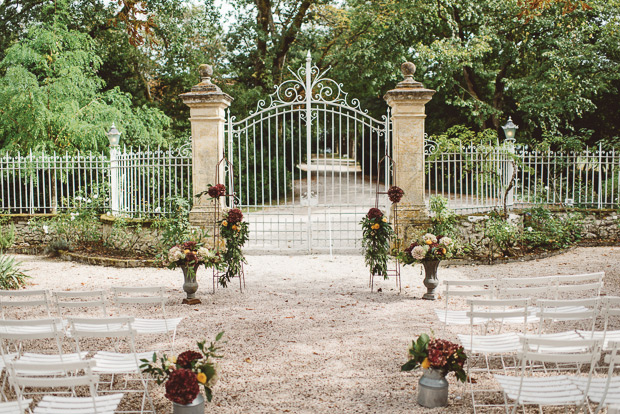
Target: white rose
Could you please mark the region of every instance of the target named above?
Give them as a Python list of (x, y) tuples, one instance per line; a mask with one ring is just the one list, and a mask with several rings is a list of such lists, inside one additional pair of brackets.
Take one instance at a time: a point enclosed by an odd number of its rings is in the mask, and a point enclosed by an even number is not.
[(412, 250), (412, 252), (411, 253), (413, 258), (417, 260), (421, 260), (425, 258), (426, 254), (426, 249), (422, 246), (415, 246)]
[(452, 239), (448, 237), (443, 237), (440, 242), (440, 244), (443, 244), (445, 246), (450, 246), (452, 243)]

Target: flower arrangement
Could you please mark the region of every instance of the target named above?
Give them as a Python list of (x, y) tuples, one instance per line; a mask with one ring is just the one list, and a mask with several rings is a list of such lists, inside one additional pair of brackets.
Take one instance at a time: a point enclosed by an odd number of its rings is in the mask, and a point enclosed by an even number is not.
[(441, 370), (445, 375), (453, 371), (458, 380), (465, 382), (467, 378), (464, 368), (464, 364), (467, 359), (463, 347), (446, 340), (431, 338), (426, 334), (421, 334), (415, 342), (414, 340), (409, 348), (410, 360), (401, 367), (401, 371), (410, 371), (421, 366), (424, 369), (429, 369)]
[(390, 255), (390, 239), (394, 233), (391, 225), (379, 208), (371, 208), (361, 222), (363, 233), (362, 246), (364, 250), (365, 262), (373, 275), (382, 275), (387, 279), (387, 265)]
[(395, 186), (391, 186), (387, 191), (388, 197), (391, 202), (395, 204), (399, 202), (402, 198), (404, 194), (404, 191), (399, 187)]
[(212, 388), (217, 381), (219, 368), (214, 360), (222, 357), (217, 353), (220, 349), (216, 344), (223, 337), (223, 332), (220, 332), (209, 346), (205, 347), (206, 341), (198, 342), (197, 345), (200, 352), (190, 350), (183, 352), (176, 357), (164, 355), (158, 359), (156, 353), (153, 354), (152, 360), (142, 359), (140, 367), (143, 372), (153, 377), (159, 385), (165, 382), (165, 397), (178, 404), (185, 405), (190, 404), (199, 394), (201, 384), (203, 387), (208, 401), (212, 401)]
[(455, 244), (450, 237), (439, 235), (435, 235), (427, 232), (420, 240), (414, 242), (407, 248), (399, 254), (399, 258), (404, 265), (409, 264), (433, 260), (442, 260), (450, 258), (453, 256), (455, 249)]
[(203, 264), (207, 267), (216, 267), (220, 265), (222, 260), (218, 252), (212, 251), (203, 246), (199, 242), (193, 241), (188, 241), (171, 247), (168, 251), (166, 259), (164, 263), (170, 269), (174, 269), (177, 267), (185, 267), (195, 274), (195, 272), (199, 266)]
[(249, 227), (248, 223), (243, 221), (243, 213), (238, 209), (235, 208), (228, 211), (224, 217), (220, 222), (220, 237), (224, 239), (226, 244), (225, 249), (222, 255), (222, 260), (227, 266), (227, 268), (219, 279), (220, 286), (226, 287), (228, 282), (234, 277), (240, 274), (243, 265), (246, 261), (241, 249), (249, 237)]

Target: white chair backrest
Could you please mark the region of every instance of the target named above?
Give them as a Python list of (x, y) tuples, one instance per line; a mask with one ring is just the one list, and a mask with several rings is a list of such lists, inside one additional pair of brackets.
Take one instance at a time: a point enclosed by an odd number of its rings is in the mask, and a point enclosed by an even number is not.
[(556, 299), (559, 299), (559, 295), (563, 293), (569, 293), (573, 294), (578, 292), (590, 296), (599, 296), (604, 283), (604, 272), (593, 273), (570, 275), (558, 275), (557, 295)]
[(552, 298), (556, 297), (557, 278), (553, 276), (543, 276), (539, 277), (509, 278), (501, 278), (497, 284), (497, 297), (502, 298)]
[(62, 341), (64, 337), (64, 333), (62, 321), (58, 318), (47, 318), (49, 319), (25, 320), (0, 320), (0, 351), (4, 357), (9, 352), (8, 345), (11, 343), (20, 354), (24, 348), (23, 343), (26, 341), (38, 341), (44, 339), (54, 339), (57, 347), (54, 353), (62, 354)]
[(69, 317), (67, 319), (72, 337), (77, 338), (135, 338), (135, 331), (132, 327), (134, 317), (118, 317), (96, 318), (81, 318)]
[(609, 319), (612, 317), (620, 317), (620, 297), (611, 296), (607, 296), (602, 299), (602, 308), (601, 313), (604, 319), (604, 331), (606, 332), (609, 327)]
[(99, 309), (96, 313), (100, 313), (102, 317), (108, 317), (106, 306), (106, 292), (102, 290), (98, 290), (96, 291), (56, 291), (52, 292), (53, 301), (59, 316), (62, 317), (64, 312), (65, 311), (77, 309), (82, 312), (86, 309)]
[(112, 287), (111, 290), (113, 301), (119, 312), (122, 305), (148, 305), (161, 307), (162, 316), (166, 318), (165, 300), (166, 302), (165, 287), (161, 286), (152, 286), (150, 287)]
[(500, 326), (507, 323), (514, 324), (521, 324), (523, 333), (527, 330), (528, 319), (531, 315), (531, 300), (528, 298), (520, 298), (516, 299), (469, 299), (467, 302), (470, 308), (466, 315), (470, 318), (471, 334), (473, 335), (474, 326), (479, 324), (481, 320), (487, 330), (489, 325), (494, 323)]
[(545, 329), (546, 322), (573, 321), (585, 320), (589, 322), (589, 329), (593, 330), (595, 325), (596, 319), (600, 311), (601, 301), (601, 297), (578, 299), (562, 300), (539, 300), (535, 302), (538, 309), (537, 315), (540, 319), (539, 330), (541, 334)]
[(17, 317), (21, 310), (22, 315), (24, 312), (32, 313), (33, 308), (42, 308), (43, 316), (52, 317), (51, 313), (49, 292), (46, 290), (15, 290), (8, 291), (0, 290), (0, 312), (3, 319), (10, 317)]
[[(9, 378), (12, 384), (22, 389), (25, 387), (40, 388), (58, 388), (63, 387), (92, 386), (91, 393), (96, 396), (95, 387), (99, 380), (98, 375), (93, 374), (92, 369), (97, 363), (91, 360), (82, 360), (59, 363), (35, 363), (15, 361), (10, 361), (6, 364), (9, 374)], [(51, 372), (54, 373), (62, 372), (66, 375), (46, 375)]]

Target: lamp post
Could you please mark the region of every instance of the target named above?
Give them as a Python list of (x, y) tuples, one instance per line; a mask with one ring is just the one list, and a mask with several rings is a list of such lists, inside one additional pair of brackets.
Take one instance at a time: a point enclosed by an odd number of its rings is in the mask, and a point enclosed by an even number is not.
[(118, 170), (118, 151), (121, 132), (119, 132), (114, 123), (106, 134), (109, 140), (110, 154), (110, 204), (112, 215), (118, 215), (120, 211), (119, 183)]
[(518, 125), (514, 124), (511, 118), (510, 116), (507, 122), (502, 128), (504, 130), (505, 138), (506, 136), (506, 141), (510, 141), (514, 142), (515, 140), (516, 130), (519, 128)]
[(509, 189), (505, 195), (505, 207), (514, 205), (514, 185), (513, 181), (515, 173), (515, 167), (513, 158), (515, 151), (514, 145), (515, 141), (516, 132), (519, 127), (513, 122), (510, 116), (507, 122), (502, 128), (506, 137), (505, 142), (505, 146), (508, 153), (511, 154), (511, 159), (508, 159), (506, 165), (506, 175), (504, 178), (504, 186)]

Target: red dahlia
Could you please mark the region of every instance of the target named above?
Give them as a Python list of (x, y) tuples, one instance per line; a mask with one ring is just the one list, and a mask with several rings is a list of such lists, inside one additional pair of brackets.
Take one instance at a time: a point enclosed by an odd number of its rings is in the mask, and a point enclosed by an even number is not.
[(165, 385), (166, 392), (165, 397), (178, 404), (185, 405), (190, 404), (197, 396), (199, 392), (199, 385), (195, 374), (190, 370), (181, 368), (171, 372), (168, 380)]
[(227, 219), (228, 223), (232, 225), (241, 222), (243, 219), (243, 215), (241, 211), (241, 210), (234, 208), (236, 209), (232, 209), (228, 212)]
[(368, 219), (382, 218), (383, 216), (383, 214), (380, 209), (376, 208), (372, 208), (368, 211), (367, 216)]
[(177, 358), (177, 364), (183, 368), (191, 368), (191, 363), (196, 360), (201, 359), (203, 355), (201, 353), (194, 351), (189, 350), (191, 351), (186, 351), (181, 353)]
[(396, 186), (391, 186), (388, 190), (387, 195), (388, 193), (388, 197), (392, 203), (398, 203), (402, 198), (404, 194), (404, 191), (400, 188)]
[(214, 198), (218, 198), (225, 195), (226, 193), (226, 187), (222, 184), (217, 184), (213, 186), (212, 186), (208, 189), (208, 193), (210, 197)]

